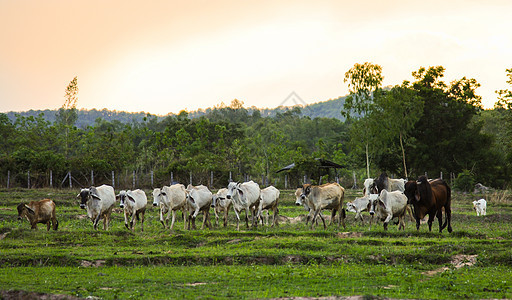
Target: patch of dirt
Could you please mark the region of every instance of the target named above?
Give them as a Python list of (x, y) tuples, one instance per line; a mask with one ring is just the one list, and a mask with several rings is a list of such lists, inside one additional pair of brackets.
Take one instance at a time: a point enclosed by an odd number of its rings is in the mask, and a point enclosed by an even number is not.
[(0, 210), (5, 211), (12, 211), (15, 209), (11, 208), (2, 207), (1, 209), (0, 207)]
[(105, 264), (105, 260), (101, 260), (91, 261), (82, 260), (81, 262), (81, 266), (84, 267), (100, 267), (104, 265)]
[(338, 232), (336, 235), (336, 237), (341, 238), (359, 238), (363, 236), (363, 233), (361, 232)]
[(49, 300), (71, 300), (82, 299), (77, 297), (69, 295), (57, 294), (49, 294), (32, 292), (20, 291), (0, 291), (0, 298), (6, 300), (30, 300), (34, 299)]
[[(479, 255), (468, 255), (458, 254), (460, 255), (455, 255), (450, 262), (452, 266), (456, 269), (466, 266), (470, 267), (476, 264), (477, 256)], [(421, 273), (428, 276), (433, 276), (437, 274), (438, 273), (444, 272), (450, 269), (449, 267), (443, 267), (441, 268)]]
[(201, 282), (198, 282), (196, 283), (187, 283), (182, 285), (187, 286), (195, 286), (206, 285), (210, 283)]
[(274, 298), (270, 298), (270, 300), (322, 300), (368, 300), (379, 299), (383, 299), (385, 298), (375, 296), (371, 296), (365, 295), (367, 296), (349, 296), (345, 297), (339, 296), (319, 297), (292, 297)]

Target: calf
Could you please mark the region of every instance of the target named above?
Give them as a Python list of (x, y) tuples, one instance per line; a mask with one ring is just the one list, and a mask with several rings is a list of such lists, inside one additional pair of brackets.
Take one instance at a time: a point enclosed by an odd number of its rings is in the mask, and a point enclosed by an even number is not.
[(110, 219), (111, 213), (114, 206), (116, 197), (112, 186), (103, 185), (97, 188), (93, 186), (85, 189), (81, 189), (81, 191), (77, 196), (77, 198), (81, 198), (80, 208), (87, 210), (87, 214), (93, 223), (94, 230), (97, 230), (97, 226), (100, 219), (103, 218), (104, 221), (103, 226), (103, 230), (108, 230)]
[(391, 219), (398, 216), (399, 224), (399, 229), (405, 229), (405, 224), (404, 219), (407, 206), (407, 197), (403, 193), (399, 191), (389, 192), (386, 189), (382, 190), (377, 199), (370, 201), (370, 207), (369, 211), (372, 216), (376, 213), (379, 219), (384, 222), (384, 230), (387, 230), (388, 224)]
[(257, 226), (256, 209), (259, 205), (261, 191), (259, 185), (251, 180), (247, 182), (242, 183), (230, 182), (228, 185), (228, 189), (227, 198), (232, 200), (233, 206), (237, 219), (237, 230), (239, 230), (240, 217), (238, 213), (245, 209), (245, 215), (246, 225), (248, 229), (249, 227), (248, 221), (249, 215), (251, 212), (253, 227)]
[[(260, 191), (260, 201), (257, 215), (261, 220), (263, 222), (262, 214), (262, 210), (272, 210), (273, 214), (272, 224), (271, 226), (277, 225), (277, 215), (279, 211), (278, 207), (278, 203), (280, 192), (278, 189), (272, 186), (268, 187)], [(267, 216), (267, 224), (268, 222), (268, 214)]]
[[(115, 198), (120, 200), (120, 206), (124, 211), (125, 227), (129, 229), (133, 232), (135, 225), (135, 217), (137, 220), (141, 219), (141, 231), (143, 231), (143, 227), (146, 207), (147, 203), (147, 196), (143, 190), (138, 189), (132, 191), (130, 190), (126, 191), (122, 190)], [(130, 218), (129, 224), (128, 222), (128, 218)], [(141, 218), (138, 216), (141, 215)]]
[[(186, 199), (187, 199), (185, 186), (181, 184), (174, 184), (170, 186), (165, 186), (161, 189), (157, 188), (153, 190), (153, 206), (160, 206), (160, 221), (163, 225), (164, 229), (167, 228), (169, 219), (172, 213), (172, 219), (170, 229), (172, 230), (175, 222), (176, 216), (176, 211), (181, 210), (184, 217), (184, 215), (186, 208)], [(184, 219), (184, 229), (186, 229), (185, 217), (182, 218)], [(164, 214), (168, 214), (167, 215), (164, 220)]]
[(227, 226), (228, 214), (230, 207), (231, 209), (232, 203), (231, 199), (227, 199), (227, 195), (228, 191), (226, 188), (222, 188), (218, 190), (216, 194), (212, 196), (212, 202), (211, 207), (214, 208), (215, 217), (216, 221), (215, 220), (215, 225), (218, 226), (218, 221), (220, 212), (221, 213), (223, 213), (224, 217), (224, 222), (223, 224), (225, 228)]
[(186, 205), (189, 214), (188, 218), (188, 228), (190, 231), (190, 224), (192, 221), (192, 228), (196, 230), (195, 220), (199, 212), (203, 212), (203, 222), (201, 228), (202, 230), (206, 224), (210, 229), (212, 228), (209, 216), (209, 211), (212, 201), (213, 196), (211, 192), (206, 186), (202, 185), (196, 186), (188, 185), (186, 190), (187, 194), (187, 201)]
[(473, 208), (476, 212), (478, 217), (479, 216), (485, 216), (486, 214), (486, 200), (484, 199), (480, 199), (472, 202), (473, 204)]
[(50, 231), (50, 221), (52, 224), (52, 228), (57, 231), (58, 227), (58, 222), (56, 216), (55, 204), (52, 200), (48, 199), (44, 199), (39, 201), (33, 201), (28, 204), (24, 204), (22, 203), (17, 206), (18, 214), (18, 219), (21, 220), (25, 217), (31, 225), (31, 229), (37, 229), (37, 224), (42, 223), (47, 225), (47, 230)]
[(364, 196), (359, 198), (357, 198), (351, 202), (347, 202), (347, 211), (353, 212), (356, 213), (355, 217), (356, 221), (359, 218), (363, 224), (365, 222), (361, 213), (364, 211), (367, 211), (371, 200), (374, 200), (378, 198), (378, 194), (368, 194)]

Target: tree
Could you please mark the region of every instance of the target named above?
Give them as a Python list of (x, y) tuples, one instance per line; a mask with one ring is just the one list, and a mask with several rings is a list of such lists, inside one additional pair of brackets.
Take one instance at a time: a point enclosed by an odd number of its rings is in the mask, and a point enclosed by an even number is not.
[[(423, 102), (409, 86), (409, 82), (405, 81), (401, 86), (394, 86), (391, 90), (380, 93), (375, 98), (377, 108), (372, 115), (371, 119), (379, 123), (372, 125), (381, 128), (379, 136), (389, 141), (398, 138), (401, 152), (404, 177), (408, 178), (404, 141), (409, 137), (411, 131), (423, 113)], [(383, 147), (387, 151), (391, 147)]]
[(56, 115), (56, 122), (64, 127), (65, 137), (65, 149), (64, 149), (66, 157), (68, 156), (69, 148), (69, 138), (70, 128), (73, 127), (77, 119), (76, 103), (78, 99), (78, 90), (77, 77), (75, 76), (73, 80), (69, 83), (65, 91), (65, 101), (63, 105), (59, 110)]
[[(348, 82), (350, 96), (346, 98), (342, 112), (340, 113), (347, 118), (350, 118), (352, 111), (359, 115), (363, 123), (367, 125), (370, 119), (366, 117), (372, 111), (374, 103), (374, 93), (380, 89), (383, 79), (381, 66), (367, 62), (360, 64), (355, 64), (350, 70), (346, 72), (344, 82)], [(370, 174), (369, 170), (370, 166), (369, 153), (369, 147), (371, 135), (369, 131), (369, 127), (363, 125), (362, 128), (364, 130), (363, 137), (365, 146), (367, 177), (370, 178)]]

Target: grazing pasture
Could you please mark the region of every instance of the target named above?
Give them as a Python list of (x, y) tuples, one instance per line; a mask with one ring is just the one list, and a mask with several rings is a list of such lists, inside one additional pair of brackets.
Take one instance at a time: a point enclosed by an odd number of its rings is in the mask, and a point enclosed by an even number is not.
[[(428, 226), (421, 226), (418, 232), (407, 215), (405, 230), (401, 231), (391, 221), (386, 232), (382, 226), (374, 226), (368, 231), (369, 214), (364, 211), (365, 225), (354, 219), (354, 213), (347, 212), (346, 229), (333, 225), (324, 230), (321, 225), (312, 230), (304, 224), (307, 213), (302, 206), (295, 206), (294, 190), (282, 190), (280, 194), (278, 226), (261, 226), (247, 229), (244, 223), (237, 232), (235, 213), (230, 213), (227, 227), (219, 226), (212, 229), (183, 230), (182, 215), (178, 214), (177, 223), (173, 230), (163, 228), (160, 222), (159, 209), (148, 204), (145, 217), (144, 232), (125, 229), (123, 214), (116, 201), (109, 230), (93, 230), (90, 220), (79, 206), (78, 190), (28, 189), (2, 189), (0, 193), (0, 298), (31, 293), (55, 294), (82, 297), (94, 296), (105, 299), (222, 298), (271, 298), (347, 296), (406, 298), (512, 298), (512, 200), (507, 191), (492, 194), (464, 195), (452, 193), (452, 233), (438, 233), (437, 222), (433, 224), (433, 232), (428, 232)], [(32, 230), (26, 220), (18, 221), (16, 208), (18, 203), (49, 198), (55, 202), (59, 226), (58, 231)], [(481, 198), (487, 199), (487, 215), (477, 217), (471, 201)], [(361, 196), (361, 192), (346, 189), (345, 203)], [(328, 211), (323, 216), (329, 218)]]

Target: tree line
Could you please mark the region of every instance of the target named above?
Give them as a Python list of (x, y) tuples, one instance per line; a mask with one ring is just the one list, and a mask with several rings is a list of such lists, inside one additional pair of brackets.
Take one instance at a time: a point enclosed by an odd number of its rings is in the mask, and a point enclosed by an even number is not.
[[(282, 174), (274, 172), (294, 162), (296, 167), (286, 172), (291, 185), (300, 183), (305, 176), (314, 183), (340, 176), (345, 187), (352, 185), (354, 173), (359, 183), (369, 175), (375, 177), (384, 171), (397, 177), (415, 178), (423, 174), (454, 174), (467, 184), (480, 182), (485, 185), (500, 188), (506, 187), (511, 180), (512, 160), (510, 127), (512, 120), (511, 108), (512, 98), (509, 89), (499, 90), (497, 106), (491, 110), (483, 110), (476, 90), (479, 85), (474, 79), (463, 78), (450, 83), (443, 82), (444, 67), (421, 68), (413, 73), (414, 81), (390, 87), (382, 87), (378, 79), (382, 70), (376, 65), (367, 63), (356, 65), (345, 75), (352, 92), (345, 102), (334, 109), (342, 118), (305, 116), (301, 107), (295, 107), (264, 116), (260, 110), (244, 108), (243, 102), (235, 99), (228, 105), (221, 105), (204, 111), (193, 119), (188, 112), (162, 117), (147, 114), (141, 119), (132, 119), (128, 122), (98, 118), (91, 125), (77, 126), (79, 116), (76, 107), (78, 88), (76, 77), (66, 89), (66, 103), (56, 112), (54, 121), (48, 121), (43, 113), (35, 116), (16, 115), (14, 122), (5, 114), (0, 114), (0, 177), (5, 180), (6, 174), (48, 174), (51, 170), (54, 178), (64, 178), (69, 171), (82, 179), (83, 185), (88, 185), (91, 169), (97, 178), (109, 181), (113, 170), (118, 174), (154, 174), (158, 185), (168, 184), (171, 173), (176, 181), (187, 182), (190, 174), (194, 174), (194, 183), (207, 183), (213, 171), (215, 187), (225, 186), (231, 175), (234, 180), (249, 178), (268, 178), (270, 183), (283, 184)], [(344, 167), (338, 170), (319, 168), (317, 158), (330, 160)], [(25, 186), (26, 176), (18, 176), (11, 181), (13, 185)], [(511, 80), (506, 82), (512, 86), (512, 68), (506, 73)]]

